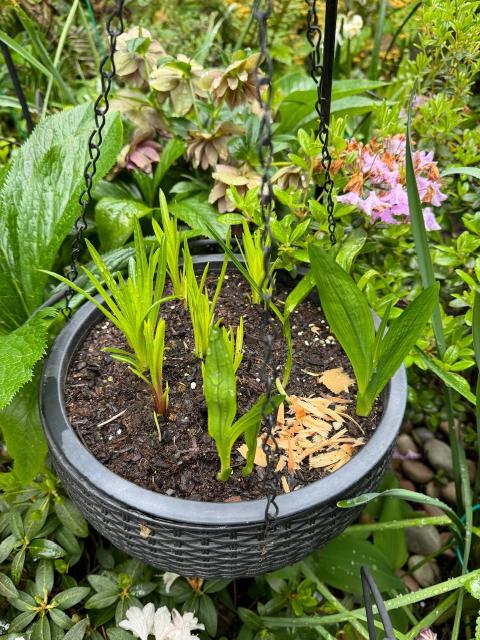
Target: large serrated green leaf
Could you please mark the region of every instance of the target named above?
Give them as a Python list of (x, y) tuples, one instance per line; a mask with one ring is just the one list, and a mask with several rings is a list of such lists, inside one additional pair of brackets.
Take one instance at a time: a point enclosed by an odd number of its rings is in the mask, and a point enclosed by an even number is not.
[[(5, 333), (21, 325), (42, 302), (48, 276), (37, 270), (41, 269), (51, 269), (61, 244), (70, 232), (74, 221), (80, 212), (78, 199), (84, 183), (83, 172), (87, 156), (87, 141), (93, 126), (91, 104), (85, 104), (45, 119), (35, 130), (29, 139), (15, 154), (0, 193), (0, 330)], [(104, 138), (95, 176), (95, 183), (111, 168), (121, 147), (122, 137), (121, 120), (117, 113), (108, 116), (103, 134)]]
[(45, 318), (40, 315), (36, 315), (19, 328), (7, 335), (0, 335), (0, 409), (4, 408), (21, 387), (32, 379), (34, 366), (45, 353), (48, 330), (51, 320)]
[(7, 448), (14, 461), (13, 469), (18, 479), (23, 482), (28, 482), (42, 470), (47, 451), (47, 447), (40, 421), (38, 407), (38, 398), (39, 376), (34, 376), (33, 380), (24, 385), (7, 407), (0, 412), (0, 428)]
[(185, 223), (192, 229), (201, 231), (206, 237), (213, 238), (212, 229), (223, 239), (225, 239), (229, 226), (221, 222), (221, 218), (216, 209), (203, 198), (196, 196), (180, 201), (176, 201), (171, 204), (172, 211), (174, 215)]

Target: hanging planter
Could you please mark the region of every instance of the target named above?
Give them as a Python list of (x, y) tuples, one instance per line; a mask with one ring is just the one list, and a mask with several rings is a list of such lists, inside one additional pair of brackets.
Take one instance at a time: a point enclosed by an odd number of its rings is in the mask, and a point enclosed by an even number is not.
[[(406, 379), (403, 367), (394, 375), (383, 396), (383, 408), (370, 438), (346, 464), (329, 475), (276, 497), (279, 513), (270, 526), (265, 526), (266, 498), (228, 502), (201, 501), (164, 495), (133, 483), (104, 466), (84, 445), (70, 422), (65, 397), (65, 386), (72, 383), (69, 372), (85, 340), (102, 318), (97, 308), (90, 302), (82, 306), (62, 331), (52, 348), (44, 370), (41, 388), (41, 416), (54, 466), (66, 490), (93, 526), (116, 546), (154, 566), (183, 575), (232, 578), (261, 574), (298, 561), (336, 536), (354, 519), (358, 512), (354, 509), (341, 509), (336, 506), (338, 500), (373, 490), (385, 471), (395, 439), (401, 424), (406, 401)], [(219, 270), (224, 256), (211, 256), (195, 259), (200, 269), (208, 260), (212, 270)], [(151, 439), (156, 437), (150, 419), (144, 426)], [(132, 376), (125, 370), (125, 389), (133, 383)], [(108, 440), (107, 432), (98, 429), (98, 439)], [(178, 388), (177, 381), (169, 379), (170, 388)], [(232, 283), (233, 292), (238, 291), (238, 283)], [(196, 481), (200, 487), (205, 479), (198, 477)], [(77, 413), (82, 413), (82, 407), (73, 407)], [(101, 380), (103, 373), (99, 371), (97, 381)], [(317, 301), (310, 306), (317, 310)], [(115, 457), (115, 448), (109, 453)], [(138, 460), (130, 465), (136, 468)], [(255, 474), (253, 484), (258, 484)]]

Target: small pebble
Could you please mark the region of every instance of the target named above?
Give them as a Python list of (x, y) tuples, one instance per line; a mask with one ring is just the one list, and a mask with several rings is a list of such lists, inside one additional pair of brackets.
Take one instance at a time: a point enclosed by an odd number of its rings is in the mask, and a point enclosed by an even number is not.
[[(440, 571), (437, 562), (433, 560), (423, 565), (413, 572), (413, 577), (421, 587), (428, 587), (437, 583), (440, 578)], [(408, 563), (409, 570), (413, 567), (423, 560), (424, 560), (424, 556), (420, 555), (414, 555), (409, 558)]]
[(196, 382), (191, 382), (190, 387), (192, 389), (196, 389)]
[(402, 433), (398, 438), (397, 443), (397, 449), (402, 455), (406, 455), (410, 452), (418, 453), (418, 448), (412, 438), (407, 434)]
[(430, 481), (427, 485), (425, 489), (426, 494), (431, 497), (436, 498), (440, 497), (440, 488), (436, 482), (432, 481)]
[(414, 483), (411, 481), (407, 479), (402, 478), (399, 482), (399, 486), (403, 489), (412, 491), (416, 491), (416, 487)]
[(437, 529), (431, 525), (420, 527), (413, 527), (405, 529), (408, 551), (411, 553), (427, 556), (435, 553), (441, 549), (442, 545), (440, 535)]
[(456, 497), (455, 484), (452, 480), (442, 487), (441, 491), (441, 495), (444, 500), (451, 505), (456, 506)]
[(412, 431), (413, 438), (420, 444), (424, 443), (427, 440), (434, 438), (434, 435), (428, 428), (424, 427), (420, 427), (415, 429)]
[(435, 438), (427, 440), (424, 444), (424, 451), (429, 462), (435, 470), (445, 472), (451, 479), (453, 476), (453, 465), (452, 452), (450, 446), (440, 440)]
[(433, 479), (434, 473), (428, 466), (421, 462), (416, 460), (406, 460), (402, 462), (402, 469), (407, 478), (414, 482), (426, 483)]

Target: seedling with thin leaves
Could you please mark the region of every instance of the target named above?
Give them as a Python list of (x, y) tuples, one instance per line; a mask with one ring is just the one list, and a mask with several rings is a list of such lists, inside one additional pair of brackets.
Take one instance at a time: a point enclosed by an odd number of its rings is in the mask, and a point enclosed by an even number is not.
[[(202, 367), (204, 390), (204, 394), (208, 410), (208, 430), (209, 434), (215, 442), (220, 462), (220, 469), (217, 475), (217, 479), (224, 482), (229, 478), (232, 472), (231, 465), (231, 451), (238, 438), (243, 437), (248, 449), (246, 462), (242, 472), (243, 477), (249, 475), (252, 471), (255, 457), (257, 437), (260, 429), (262, 412), (265, 399), (263, 394), (247, 412), (234, 422), (237, 411), (237, 397), (235, 368), (236, 360), (235, 351), (232, 347), (232, 343), (227, 331), (216, 326), (211, 329), (209, 343), (205, 361)], [(278, 395), (272, 399), (273, 408), (280, 404), (282, 397)]]
[[(258, 228), (252, 233), (247, 222), (243, 220), (243, 226), (242, 243), (238, 242), (238, 245), (251, 281), (256, 286), (250, 286), (251, 292), (251, 300), (253, 304), (260, 304), (262, 301), (261, 292), (265, 285), (264, 252), (262, 238), (262, 231)], [(271, 294), (271, 287), (267, 287), (267, 292)]]
[[(420, 337), (425, 326), (431, 317), (438, 299), (438, 285), (434, 285), (424, 290), (402, 313), (399, 317), (391, 321), (387, 329), (392, 304), (387, 308), (377, 331), (366, 297), (354, 281), (336, 262), (334, 258), (322, 249), (317, 243), (309, 245), (309, 254), (312, 273), (326, 318), (334, 334), (350, 360), (356, 377), (358, 391), (356, 411), (358, 415), (365, 416), (371, 412), (374, 402), (390, 379), (395, 373)], [(309, 276), (304, 279), (304, 294), (308, 287)]]
[(225, 256), (218, 278), (213, 298), (210, 300), (206, 285), (206, 281), (209, 269), (209, 263), (204, 269), (200, 282), (197, 281), (192, 258), (187, 244), (185, 243), (183, 252), (185, 281), (187, 297), (187, 302), (192, 324), (194, 336), (195, 348), (194, 352), (196, 357), (201, 358), (205, 357), (207, 350), (214, 318), (215, 309), (225, 276), (229, 257)]
[(159, 196), (162, 227), (154, 218), (152, 221), (154, 232), (159, 244), (165, 244), (167, 272), (172, 284), (174, 295), (181, 299), (186, 299), (185, 278), (184, 274), (179, 264), (180, 252), (182, 241), (182, 235), (178, 228), (176, 218), (169, 215), (168, 207), (164, 193), (160, 189)]
[(110, 272), (102, 258), (91, 243), (86, 239), (87, 246), (92, 259), (105, 286), (101, 282), (99, 278), (86, 267), (81, 268), (103, 300), (103, 304), (73, 282), (64, 277), (48, 271), (51, 276), (58, 279), (89, 300), (123, 333), (131, 351), (115, 348), (105, 348), (115, 360), (128, 364), (133, 373), (143, 380), (151, 389), (156, 415), (165, 415), (168, 404), (168, 383), (163, 382), (163, 365), (165, 345), (165, 322), (160, 316), (160, 307), (163, 302), (173, 299), (173, 296), (162, 297), (164, 292), (166, 273), (166, 259), (165, 238), (161, 242), (160, 247), (152, 251), (148, 257), (139, 223), (135, 220), (134, 245), (136, 255), (129, 260), (127, 281), (119, 271), (115, 276)]

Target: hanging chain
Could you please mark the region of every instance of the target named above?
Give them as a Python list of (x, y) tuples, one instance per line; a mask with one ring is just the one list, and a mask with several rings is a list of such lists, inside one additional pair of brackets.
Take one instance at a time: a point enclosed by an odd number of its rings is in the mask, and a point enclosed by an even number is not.
[(334, 214), (333, 189), (334, 184), (330, 174), (332, 160), (329, 150), (329, 123), (326, 114), (325, 104), (326, 98), (323, 91), (324, 87), (324, 68), (322, 62), (322, 33), (318, 18), (317, 7), (317, 0), (305, 0), (307, 4), (307, 38), (312, 50), (309, 56), (310, 64), (310, 74), (316, 85), (317, 95), (315, 107), (319, 120), (317, 134), (322, 145), (321, 158), (321, 163), (324, 173), (324, 181), (318, 192), (319, 198), (325, 193), (330, 242), (333, 247), (336, 243), (336, 220)]
[[(260, 204), (262, 223), (262, 237), (264, 278), (261, 287), (261, 294), (264, 306), (263, 319), (264, 358), (263, 376), (265, 399), (262, 408), (262, 421), (264, 425), (264, 440), (262, 445), (267, 461), (263, 482), (265, 490), (268, 492), (265, 512), (264, 547), (261, 555), (266, 555), (268, 535), (275, 519), (279, 512), (276, 497), (280, 491), (280, 481), (276, 473), (279, 451), (273, 432), (276, 422), (276, 414), (270, 405), (275, 388), (275, 367), (273, 359), (273, 344), (275, 332), (275, 320), (270, 308), (274, 292), (274, 280), (271, 267), (272, 254), (274, 242), (271, 227), (271, 221), (274, 198), (271, 177), (273, 154), (271, 109), (273, 65), (268, 46), (268, 20), (272, 12), (272, 0), (254, 0), (253, 15), (258, 25), (258, 35), (260, 52), (255, 71), (257, 99), (261, 109), (258, 143), (258, 153), (262, 171), (260, 191)], [(266, 73), (262, 75), (260, 67), (264, 62)]]
[[(89, 159), (84, 170), (84, 176), (85, 186), (79, 198), (81, 213), (75, 223), (75, 238), (72, 245), (71, 261), (67, 277), (74, 282), (78, 276), (78, 260), (83, 244), (84, 233), (87, 227), (87, 209), (92, 200), (92, 194), (93, 182), (100, 154), (100, 150), (103, 140), (103, 130), (106, 124), (106, 118), (109, 108), (109, 96), (113, 79), (116, 73), (114, 57), (116, 50), (117, 39), (124, 31), (123, 14), (123, 7), (126, 0), (116, 0), (116, 6), (107, 21), (106, 28), (109, 40), (109, 51), (102, 59), (99, 70), (101, 79), (101, 91), (94, 104), (95, 127), (88, 140), (88, 149)], [(65, 307), (63, 312), (68, 319), (71, 315), (71, 309), (70, 305), (74, 292), (70, 287), (65, 294)]]

